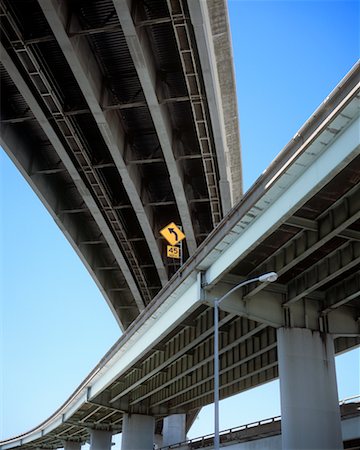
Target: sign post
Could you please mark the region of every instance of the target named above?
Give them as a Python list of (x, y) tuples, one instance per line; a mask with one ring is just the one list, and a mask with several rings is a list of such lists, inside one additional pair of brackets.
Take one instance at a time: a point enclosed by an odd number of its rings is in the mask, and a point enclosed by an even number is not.
[(166, 240), (170, 245), (167, 246), (167, 257), (174, 259), (180, 259), (180, 264), (181, 266), (183, 261), (182, 242), (186, 237), (179, 226), (178, 227), (173, 221), (169, 224), (160, 231), (160, 233)]

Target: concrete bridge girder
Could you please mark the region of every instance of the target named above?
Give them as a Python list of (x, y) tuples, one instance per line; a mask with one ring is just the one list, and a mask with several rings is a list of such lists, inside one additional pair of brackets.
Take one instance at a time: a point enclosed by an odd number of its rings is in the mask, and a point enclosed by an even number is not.
[[(70, 37), (66, 30), (69, 14), (67, 1), (59, 3), (55, 0), (50, 2), (40, 0), (39, 2), (45, 16), (75, 76), (98, 126), (112, 156), (134, 209), (136, 213), (145, 236), (147, 236), (147, 241), (163, 286), (167, 281), (167, 276), (158, 245), (152, 228), (153, 218), (149, 216), (150, 210), (143, 208), (148, 199), (140, 199), (141, 187), (141, 177), (135, 170), (135, 166), (132, 166), (132, 171), (128, 170), (124, 157), (125, 153), (125, 133), (122, 128), (116, 111), (104, 112), (101, 103), (108, 104), (110, 96), (103, 82), (103, 76), (93, 55), (85, 39), (81, 36)], [(76, 33), (80, 28), (77, 19), (72, 14), (71, 25), (71, 32)]]
[[(262, 290), (255, 295), (249, 298), (238, 293), (234, 293), (224, 300), (220, 307), (225, 311), (277, 328), (288, 326), (306, 328), (315, 331), (325, 331), (332, 334), (341, 336), (360, 335), (360, 326), (359, 319), (355, 310), (345, 305), (324, 314), (319, 299), (310, 298), (305, 295), (302, 299), (288, 306), (284, 301), (285, 295), (282, 293)], [(219, 298), (227, 292), (229, 288), (228, 282), (226, 285), (219, 285), (206, 294), (207, 304), (211, 305), (215, 299)]]

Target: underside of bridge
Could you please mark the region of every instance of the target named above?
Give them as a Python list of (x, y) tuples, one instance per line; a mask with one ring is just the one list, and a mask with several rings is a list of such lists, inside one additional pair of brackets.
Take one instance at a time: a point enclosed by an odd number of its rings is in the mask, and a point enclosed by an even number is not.
[(183, 0), (71, 0), (3, 0), (1, 6), (1, 144), (40, 198), (83, 261), (99, 287), (123, 330), (127, 328), (179, 268), (178, 260), (166, 258), (166, 244), (158, 232), (171, 221), (181, 226), (186, 236), (182, 259), (187, 259), (218, 224), (230, 206), (241, 197), (240, 149), (234, 84), (226, 6), (223, 0), (213, 2), (211, 11), (202, 11), (200, 3)]
[[(277, 328), (294, 328), (310, 330), (334, 337), (336, 354), (360, 344), (359, 331), (360, 303), (360, 145), (359, 137), (360, 113), (360, 64), (358, 64), (314, 114), (268, 169), (179, 271), (173, 279), (135, 321), (66, 403), (47, 421), (31, 433), (20, 437), (1, 447), (11, 449), (14, 442), (22, 448), (61, 448), (64, 439), (85, 442), (89, 436), (89, 429), (109, 430), (114, 433), (122, 431), (123, 413), (153, 415), (160, 426), (163, 417), (178, 413), (187, 413), (188, 423), (202, 406), (212, 403), (214, 386), (213, 341), (214, 328), (213, 301), (241, 281), (274, 270), (280, 275), (276, 283), (252, 285), (224, 304), (220, 317), (220, 397), (225, 398), (277, 378), (279, 374), (278, 361)], [(163, 317), (172, 318), (165, 325)]]

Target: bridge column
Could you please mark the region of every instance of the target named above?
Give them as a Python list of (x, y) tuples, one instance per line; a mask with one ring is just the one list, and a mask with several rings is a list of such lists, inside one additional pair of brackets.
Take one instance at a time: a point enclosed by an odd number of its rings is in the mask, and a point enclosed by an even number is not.
[(175, 414), (164, 418), (163, 427), (163, 446), (170, 445), (185, 441), (186, 437), (186, 414)]
[(151, 416), (136, 414), (124, 414), (123, 418), (122, 441), (121, 450), (153, 450), (154, 441), (155, 419)]
[(64, 441), (64, 450), (81, 450), (81, 444), (80, 442), (70, 441)]
[(336, 380), (333, 338), (330, 335), (305, 329), (295, 328), (280, 328), (277, 333), (278, 341), (278, 354), (281, 402), (282, 430), (282, 450), (319, 449), (334, 450), (343, 448), (341, 433), (341, 423)]
[(106, 431), (100, 430), (90, 429), (90, 450), (109, 450), (111, 449), (112, 441), (112, 432), (110, 431)]
[(154, 440), (155, 448), (159, 448), (163, 447), (163, 438), (162, 434), (155, 434), (154, 436)]

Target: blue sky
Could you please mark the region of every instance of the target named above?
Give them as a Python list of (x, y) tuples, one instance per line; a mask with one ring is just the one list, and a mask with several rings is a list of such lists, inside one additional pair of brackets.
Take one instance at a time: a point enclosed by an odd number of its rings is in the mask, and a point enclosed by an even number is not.
[[(2, 151), (0, 161), (1, 178), (0, 195), (1, 332), (0, 408), (0, 437), (4, 438), (30, 429), (49, 416), (61, 405), (119, 336), (120, 332), (111, 313), (88, 273), (41, 203)], [(359, 58), (359, 1), (253, 1), (230, 0), (229, 5), (238, 96), (244, 182), (244, 190), (248, 189), (251, 185)], [(274, 382), (235, 397), (221, 404), (220, 428), (224, 429), (280, 413), (278, 382)], [(337, 357), (339, 392), (340, 398), (359, 394), (359, 349)], [(193, 437), (212, 432), (212, 407), (206, 407), (200, 414), (189, 434)]]

